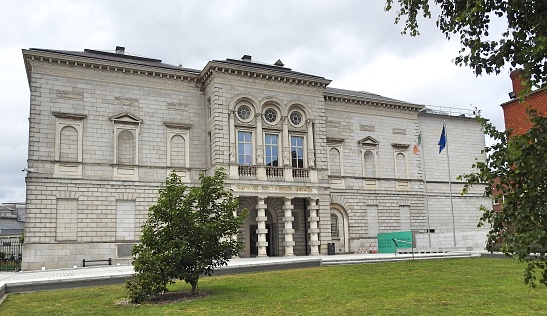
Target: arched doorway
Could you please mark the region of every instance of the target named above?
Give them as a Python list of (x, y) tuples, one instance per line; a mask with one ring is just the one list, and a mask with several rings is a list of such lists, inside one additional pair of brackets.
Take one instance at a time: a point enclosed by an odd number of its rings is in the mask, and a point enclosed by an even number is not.
[(350, 251), (349, 246), (349, 226), (348, 217), (346, 212), (341, 206), (336, 204), (332, 204), (331, 207), (330, 217), (331, 223), (331, 237), (332, 241), (335, 245), (335, 253), (346, 253)]

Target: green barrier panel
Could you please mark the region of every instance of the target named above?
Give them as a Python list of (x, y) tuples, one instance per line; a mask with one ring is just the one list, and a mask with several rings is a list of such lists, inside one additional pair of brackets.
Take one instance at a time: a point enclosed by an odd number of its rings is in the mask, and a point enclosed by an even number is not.
[[(407, 248), (412, 248), (413, 239), (413, 235), (412, 231), (402, 231), (404, 232), (383, 233), (377, 234), (378, 242), (378, 253), (395, 253), (396, 249)], [(406, 241), (404, 242), (398, 242), (396, 248), (393, 239), (397, 240)]]

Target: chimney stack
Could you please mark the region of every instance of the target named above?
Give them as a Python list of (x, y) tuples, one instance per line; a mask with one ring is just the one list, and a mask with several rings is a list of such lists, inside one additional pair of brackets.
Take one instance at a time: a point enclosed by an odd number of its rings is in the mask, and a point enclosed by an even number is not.
[(526, 88), (522, 82), (526, 82), (526, 79), (524, 75), (524, 71), (521, 69), (515, 69), (510, 73), (510, 77), (512, 81), (513, 91), (516, 96), (518, 96), (520, 92), (526, 89)]
[(241, 60), (246, 61), (251, 61), (252, 57), (251, 55), (243, 55), (243, 58), (242, 56)]
[(125, 54), (125, 47), (120, 46), (116, 46), (116, 54), (123, 54), (121, 55)]

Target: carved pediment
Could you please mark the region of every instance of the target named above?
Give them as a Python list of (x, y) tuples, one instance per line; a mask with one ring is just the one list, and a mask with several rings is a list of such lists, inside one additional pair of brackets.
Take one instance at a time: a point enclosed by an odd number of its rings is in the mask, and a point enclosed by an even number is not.
[(142, 120), (135, 116), (129, 113), (122, 113), (111, 117), (109, 119), (115, 123), (124, 124), (138, 125), (142, 123)]
[(374, 138), (370, 136), (368, 136), (358, 141), (358, 144), (362, 146), (377, 146), (379, 145), (379, 141), (378, 141)]

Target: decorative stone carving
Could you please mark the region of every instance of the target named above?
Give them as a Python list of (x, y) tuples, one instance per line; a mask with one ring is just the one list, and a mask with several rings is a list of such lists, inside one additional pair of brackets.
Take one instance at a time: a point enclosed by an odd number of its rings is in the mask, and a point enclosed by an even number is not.
[(337, 128), (341, 127), (341, 122), (333, 121), (331, 121), (327, 120), (326, 123), (327, 127)]
[(119, 97), (114, 97), (114, 104), (118, 105), (129, 106), (138, 107), (139, 105), (139, 100), (135, 98)]
[(375, 126), (371, 125), (360, 125), (360, 129), (361, 131), (365, 131), (374, 132), (375, 130)]
[(393, 134), (397, 134), (406, 135), (406, 129), (398, 128), (393, 128), (392, 132)]
[(290, 164), (290, 155), (288, 151), (284, 151), (283, 154), (283, 161), (284, 165), (289, 166)]
[(169, 102), (168, 101), (167, 106), (169, 110), (183, 111), (187, 111), (188, 109), (188, 104), (183, 103), (179, 102)]
[(72, 100), (83, 101), (84, 97), (84, 96), (83, 92), (76, 92), (72, 91), (59, 90), (56, 94), (57, 98), (64, 99)]
[(309, 152), (308, 155), (308, 166), (310, 167), (314, 167), (315, 165), (315, 156), (313, 152)]

